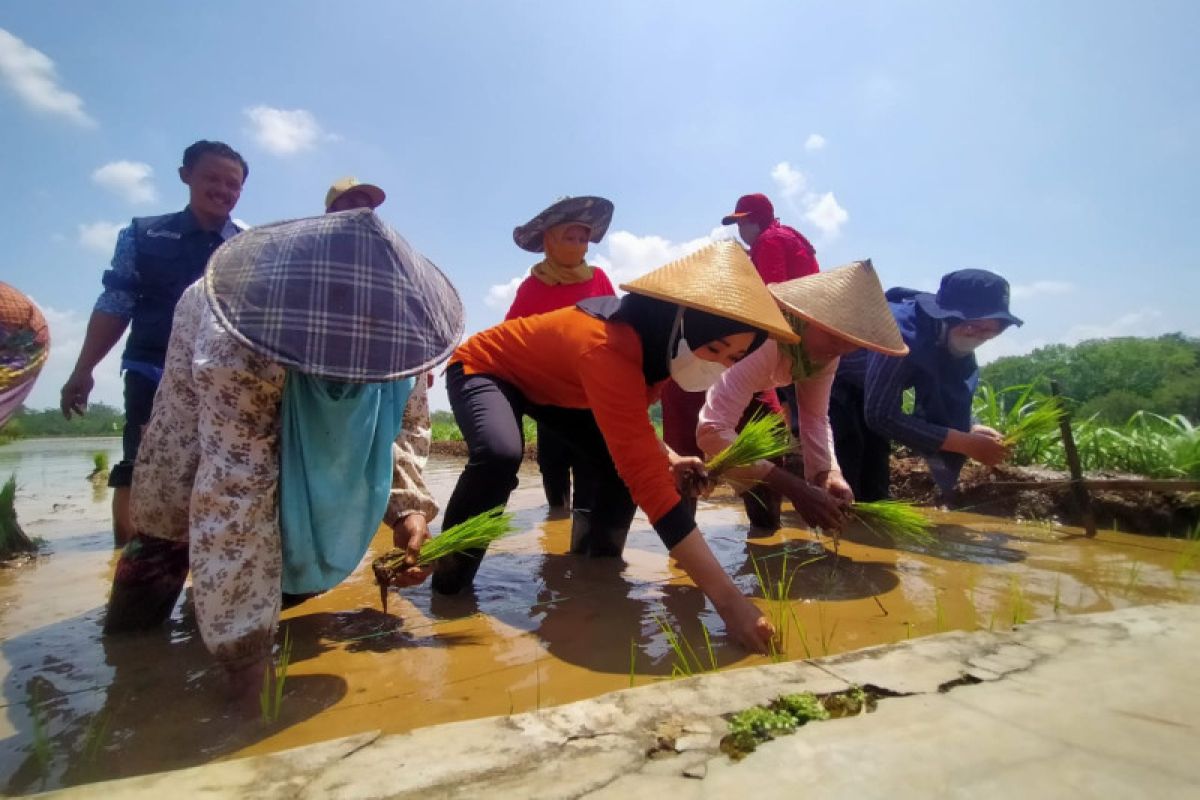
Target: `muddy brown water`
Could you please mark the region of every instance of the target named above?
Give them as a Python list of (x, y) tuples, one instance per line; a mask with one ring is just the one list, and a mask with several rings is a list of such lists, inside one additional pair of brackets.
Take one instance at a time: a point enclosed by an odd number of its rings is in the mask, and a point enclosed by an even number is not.
[[(108, 523), (108, 493), (85, 480), (94, 450), (120, 451), (115, 440), (18, 442), (0, 449), (0, 474), (19, 471), (18, 513), (29, 534), (45, 538), (49, 552), (32, 563), (0, 569), (0, 667), (4, 712), (0, 732), (0, 789), (18, 793), (264, 753), (365, 731), (401, 732), (437, 723), (530, 710), (671, 679), (678, 662), (660, 625), (677, 630), (709, 667), (701, 624), (712, 634), (712, 657), (721, 669), (770, 662), (770, 657), (748, 655), (726, 640), (720, 618), (670, 561), (643, 516), (634, 523), (624, 560), (582, 560), (566, 554), (570, 521), (547, 516), (536, 471), (523, 472), (511, 505), (520, 531), (495, 546), (482, 566), (472, 596), (432, 597), (428, 585), (393, 593), (385, 616), (366, 563), (341, 587), (283, 613), (293, 646), (279, 719), (271, 724), (235, 719), (222, 706), (222, 680), (198, 638), (186, 593), (167, 627), (155, 634), (109, 639), (100, 636), (103, 606), (115, 560)], [(701, 527), (723, 565), (766, 611), (787, 619), (786, 659), (817, 657), (954, 629), (1003, 629), (1027, 620), (1167, 601), (1194, 602), (1200, 595), (1200, 577), (1194, 565), (1179, 572), (1182, 541), (1105, 531), (1088, 541), (1074, 528), (1024, 525), (976, 514), (929, 512), (939, 526), (934, 547), (897, 546), (858, 527), (846, 530), (836, 556), (829, 541), (799, 526), (750, 540), (744, 515), (733, 503), (719, 500), (701, 506)], [(426, 475), (436, 496), (445, 501), (462, 461), (435, 457)], [(762, 599), (754, 562), (771, 587), (787, 574), (791, 589), (783, 605)], [(391, 545), (381, 532), (372, 555)]]

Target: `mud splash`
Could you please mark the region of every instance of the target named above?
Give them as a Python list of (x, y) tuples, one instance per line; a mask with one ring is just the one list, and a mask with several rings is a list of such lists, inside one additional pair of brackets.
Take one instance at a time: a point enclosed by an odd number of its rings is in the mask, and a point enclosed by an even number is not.
[[(719, 668), (768, 662), (768, 657), (748, 656), (725, 640), (720, 619), (674, 567), (643, 517), (635, 522), (624, 560), (582, 560), (566, 554), (570, 522), (546, 517), (536, 473), (524, 473), (512, 504), (520, 532), (498, 544), (482, 566), (473, 595), (448, 598), (432, 596), (427, 585), (391, 595), (391, 615), (382, 613), (368, 561), (391, 545), (381, 534), (358, 572), (337, 589), (284, 612), (294, 647), (280, 717), (273, 725), (240, 722), (225, 715), (221, 702), (222, 681), (197, 637), (188, 596), (161, 633), (109, 640), (100, 636), (101, 613), (114, 562), (104, 497), (90, 503), (83, 460), (69, 500), (49, 500), (55, 481), (17, 499), (23, 525), (49, 541), (53, 553), (21, 569), (0, 570), (0, 673), (5, 711), (0, 744), (0, 788), (21, 793), (277, 750), (364, 731), (400, 732), (436, 723), (524, 711), (670, 678), (673, 657), (658, 620), (701, 648), (703, 623), (713, 635), (713, 655)], [(829, 541), (797, 526), (768, 537), (748, 539), (744, 514), (727, 499), (701, 505), (701, 525), (721, 562), (746, 594), (758, 595), (754, 559), (773, 583), (780, 578), (785, 555), (792, 574), (787, 659), (821, 656), (953, 629), (1001, 628), (1038, 618), (1171, 600), (1194, 602), (1200, 582), (1194, 567), (1176, 572), (1182, 542), (1107, 532), (1087, 541), (1075, 529), (1025, 524), (975, 514), (930, 512), (939, 526), (936, 546), (899, 548), (861, 528), (847, 529), (835, 554)], [(427, 476), (439, 500), (445, 501), (457, 476), (458, 461), (434, 460)]]

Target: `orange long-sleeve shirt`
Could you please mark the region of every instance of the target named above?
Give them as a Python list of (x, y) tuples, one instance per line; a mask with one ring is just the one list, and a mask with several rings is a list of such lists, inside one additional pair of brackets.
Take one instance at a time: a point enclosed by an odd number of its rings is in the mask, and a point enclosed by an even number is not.
[(642, 371), (642, 346), (636, 331), (626, 323), (598, 319), (572, 306), (544, 314), (510, 320), (472, 336), (455, 351), (449, 363), (461, 363), (466, 373), (488, 373), (513, 385), (535, 404), (592, 410), (618, 472), (634, 499), (669, 546), (691, 530), (695, 521), (683, 509), (666, 456), (646, 410), (657, 398), (663, 383), (648, 387)]

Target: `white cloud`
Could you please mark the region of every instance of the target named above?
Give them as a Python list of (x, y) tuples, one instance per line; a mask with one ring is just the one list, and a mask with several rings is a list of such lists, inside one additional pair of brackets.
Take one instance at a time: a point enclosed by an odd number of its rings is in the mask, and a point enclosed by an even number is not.
[[(615, 231), (610, 233), (602, 244), (606, 249), (606, 253), (589, 251), (587, 262), (604, 270), (615, 288), (618, 284), (632, 280), (650, 271), (689, 254), (715, 241), (732, 238), (732, 229), (721, 226), (713, 229), (707, 235), (677, 243), (656, 235), (639, 236), (627, 231)], [(510, 305), (518, 287), (528, 272), (503, 283), (490, 286), (483, 302), (490, 307), (506, 309)]]
[[(58, 406), (61, 388), (71, 373), (83, 342), (90, 313), (71, 310), (61, 311), (51, 307), (40, 305), (50, 330), (51, 339), (50, 354), (33, 390), (24, 404), (33, 409), (54, 408)], [(95, 383), (89, 402), (102, 402), (118, 408), (123, 408), (123, 382), (119, 374), (120, 360), (123, 345), (118, 343), (93, 371)]]
[(1125, 336), (1153, 336), (1165, 332), (1161, 320), (1163, 315), (1159, 310), (1143, 308), (1097, 324), (1080, 324), (1072, 326), (1063, 337), (1063, 341), (1068, 344), (1074, 344), (1089, 339), (1107, 338)]
[(1020, 284), (1011, 286), (1011, 298), (1027, 300), (1039, 296), (1058, 296), (1074, 292), (1075, 286), (1070, 282), (1051, 280), (1041, 280), (1026, 284)]
[(21, 100), (36, 110), (61, 117), (83, 127), (93, 127), (97, 124), (83, 109), (83, 100), (78, 95), (66, 90), (59, 85), (54, 62), (46, 55), (0, 27), (0, 77)]
[(807, 182), (802, 172), (792, 167), (788, 161), (778, 163), (771, 171), (771, 176), (785, 198), (792, 198), (798, 195), (805, 189)]
[(832, 192), (819, 193), (808, 190), (808, 181), (803, 172), (795, 168), (789, 162), (785, 161), (777, 164), (771, 171), (771, 177), (793, 213), (801, 217), (818, 229), (825, 238), (830, 239), (837, 237), (840, 233), (841, 227), (849, 220), (849, 214), (837, 201)]
[(815, 151), (823, 149), (827, 143), (827, 140), (821, 135), (817, 133), (812, 133), (807, 138), (804, 144), (805, 151)]
[(303, 109), (286, 110), (261, 105), (246, 109), (244, 113), (252, 123), (251, 133), (255, 138), (259, 145), (272, 154), (280, 156), (289, 156), (315, 148), (320, 141), (333, 138), (324, 132), (311, 112)]
[(840, 232), (841, 226), (847, 222), (849, 218), (848, 212), (838, 204), (833, 192), (826, 192), (814, 200), (810, 198), (806, 198), (807, 209), (803, 217), (816, 227), (828, 238), (835, 238)]
[(89, 250), (106, 255), (111, 255), (114, 250), (118, 233), (124, 226), (123, 224), (101, 221), (92, 223), (83, 223), (78, 226), (78, 240), (80, 245)]
[(506, 310), (510, 306), (519, 286), (526, 276), (524, 275), (513, 278), (504, 284), (491, 285), (487, 291), (484, 301), (487, 306), (494, 308), (502, 308)]
[(151, 181), (153, 173), (151, 166), (145, 163), (121, 160), (102, 165), (91, 174), (93, 182), (113, 192), (126, 201), (133, 204), (151, 203), (157, 201), (157, 193)]

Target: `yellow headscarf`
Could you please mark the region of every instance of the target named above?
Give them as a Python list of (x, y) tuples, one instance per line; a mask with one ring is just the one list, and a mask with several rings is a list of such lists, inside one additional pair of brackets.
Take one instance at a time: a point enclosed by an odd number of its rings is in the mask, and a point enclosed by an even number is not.
[(575, 222), (566, 222), (552, 227), (546, 230), (543, 237), (545, 258), (531, 269), (531, 274), (547, 285), (573, 284), (589, 281), (593, 276), (595, 268), (587, 264), (584, 258), (587, 249), (585, 244), (580, 252), (579, 246), (566, 244), (563, 240), (563, 235), (569, 226), (582, 224)]

